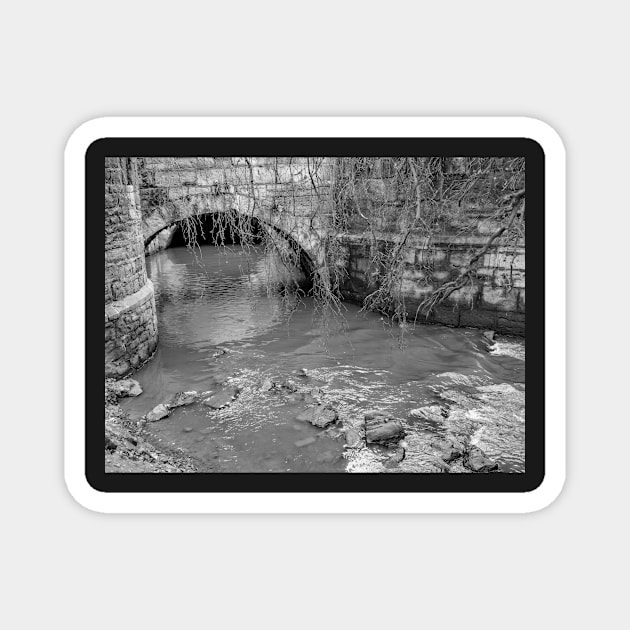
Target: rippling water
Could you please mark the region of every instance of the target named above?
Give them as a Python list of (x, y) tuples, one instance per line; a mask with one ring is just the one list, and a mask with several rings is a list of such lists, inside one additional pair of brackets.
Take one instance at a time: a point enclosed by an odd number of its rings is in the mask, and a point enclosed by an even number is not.
[[(323, 322), (310, 299), (282, 298), (277, 291), (267, 289), (269, 276), (281, 281), (287, 272), (275, 258), (256, 249), (245, 252), (238, 245), (228, 249), (202, 245), (194, 257), (186, 248), (171, 248), (147, 258), (148, 272), (156, 291), (160, 339), (157, 355), (135, 375), (145, 392), (136, 399), (123, 399), (122, 404), (136, 419), (180, 391), (205, 391), (223, 380), (242, 389), (236, 402), (216, 412), (197, 404), (175, 410), (170, 417), (146, 426), (155, 439), (193, 454), (211, 470), (242, 472), (281, 471), (386, 471), (384, 448), (344, 449), (343, 437), (316, 428), (295, 418), (309, 403), (304, 397), (265, 387), (265, 383), (291, 381), (300, 389), (313, 389), (313, 398), (335, 406), (344, 425), (360, 426), (365, 410), (376, 408), (388, 411), (403, 421), (407, 433), (405, 458), (397, 471), (436, 472), (430, 442), (439, 436), (464, 432), (498, 463), (502, 472), (524, 471), (524, 434), (523, 399), (524, 379), (524, 343), (506, 338), (489, 348), (480, 331), (423, 325), (403, 331), (390, 327), (379, 315), (362, 313), (349, 303), (342, 319)], [(452, 408), (444, 420), (427, 420), (411, 413), (417, 408), (437, 404)], [(476, 403), (466, 396), (476, 386)], [(465, 472), (454, 465), (453, 472)]]

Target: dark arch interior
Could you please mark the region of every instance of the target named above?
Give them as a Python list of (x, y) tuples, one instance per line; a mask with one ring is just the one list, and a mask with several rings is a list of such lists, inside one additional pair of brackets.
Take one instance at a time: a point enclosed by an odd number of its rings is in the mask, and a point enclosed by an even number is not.
[[(197, 244), (227, 245), (242, 244), (241, 232), (246, 232), (252, 235), (250, 243), (257, 244), (262, 243), (264, 231), (259, 221), (253, 217), (230, 217), (220, 214), (206, 214), (195, 218), (190, 224), (195, 232)], [(169, 246), (171, 247), (186, 246), (188, 243), (186, 239), (186, 231), (183, 222), (179, 222)]]
[[(312, 285), (312, 278), (315, 271), (315, 267), (312, 260), (293, 238), (280, 230), (268, 224), (264, 224), (255, 217), (240, 216), (228, 218), (221, 213), (208, 213), (194, 218), (194, 225), (196, 244), (225, 245), (235, 245), (242, 244), (240, 232), (241, 227), (252, 236), (250, 243), (255, 244), (261, 244), (266, 234), (271, 233), (281, 236), (292, 250), (298, 255), (299, 265), (308, 280), (307, 284)], [(176, 228), (166, 248), (189, 246), (183, 220), (173, 224)], [(158, 234), (156, 234), (144, 244), (146, 248)], [(234, 220), (242, 222), (242, 224), (234, 224)]]

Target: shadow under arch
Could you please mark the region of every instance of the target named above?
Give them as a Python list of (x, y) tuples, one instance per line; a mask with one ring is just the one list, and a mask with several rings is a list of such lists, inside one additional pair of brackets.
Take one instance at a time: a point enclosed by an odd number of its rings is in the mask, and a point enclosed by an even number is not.
[(172, 247), (202, 245), (224, 246), (235, 245), (262, 245), (266, 240), (270, 241), (285, 263), (290, 260), (306, 276), (306, 289), (312, 289), (314, 276), (317, 268), (311, 256), (298, 242), (294, 237), (278, 227), (256, 216), (233, 213), (210, 211), (197, 214), (184, 218), (174, 219), (145, 239), (145, 253), (150, 254), (150, 246), (160, 234), (171, 231), (164, 247), (155, 248), (153, 251)]

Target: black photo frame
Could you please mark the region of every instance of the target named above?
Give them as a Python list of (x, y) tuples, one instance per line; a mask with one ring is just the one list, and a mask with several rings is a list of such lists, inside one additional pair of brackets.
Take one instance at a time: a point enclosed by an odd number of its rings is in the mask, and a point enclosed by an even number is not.
[[(102, 493), (187, 493), (264, 492), (336, 493), (340, 492), (413, 493), (520, 493), (533, 491), (543, 482), (545, 472), (545, 153), (539, 143), (529, 138), (514, 137), (374, 138), (307, 137), (273, 138), (107, 137), (92, 142), (85, 154), (85, 272), (86, 276), (85, 333), (85, 474), (90, 487)], [(525, 473), (484, 474), (404, 473), (392, 475), (376, 473), (195, 473), (161, 474), (135, 473), (105, 473), (103, 458), (103, 379), (104, 352), (101, 323), (104, 301), (101, 284), (92, 280), (104, 275), (103, 213), (104, 209), (104, 161), (106, 157), (188, 157), (197, 156), (222, 157), (244, 155), (257, 156), (480, 156), (524, 156), (526, 161), (528, 215), (526, 225), (526, 241), (529, 254), (527, 265), (528, 283), (536, 289), (528, 291), (526, 351), (526, 392)]]

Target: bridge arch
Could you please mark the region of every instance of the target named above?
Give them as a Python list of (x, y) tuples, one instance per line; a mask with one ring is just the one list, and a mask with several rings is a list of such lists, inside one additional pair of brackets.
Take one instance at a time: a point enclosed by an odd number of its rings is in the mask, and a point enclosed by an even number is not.
[[(319, 234), (310, 234), (294, 226), (289, 232), (281, 221), (274, 221), (268, 216), (263, 218), (257, 213), (253, 214), (235, 213), (231, 212), (232, 216), (237, 215), (250, 222), (254, 233), (259, 232), (261, 241), (266, 237), (273, 243), (276, 250), (284, 257), (290, 257), (311, 282), (315, 271), (322, 266), (320, 258), (323, 254), (319, 241)], [(160, 233), (170, 227), (176, 227), (183, 232), (184, 224), (187, 220), (192, 219), (199, 222), (199, 226), (204, 232), (211, 231), (213, 223), (212, 219), (228, 212), (227, 210), (218, 211), (210, 207), (202, 211), (191, 212), (184, 216), (177, 212), (160, 212), (160, 221), (154, 215), (151, 221), (143, 221), (143, 233), (145, 250)], [(214, 242), (213, 238), (205, 238), (205, 242)], [(217, 244), (221, 244), (222, 237), (217, 239)], [(227, 223), (226, 226), (231, 227), (232, 223)]]
[(208, 216), (226, 214), (240, 216), (259, 225), (273, 240), (277, 238), (282, 239), (292, 248), (299, 257), (301, 266), (309, 277), (318, 269), (323, 267), (325, 254), (323, 235), (323, 231), (313, 224), (312, 216), (281, 209), (272, 204), (265, 206), (253, 203), (251, 199), (240, 195), (232, 195), (228, 198), (218, 195), (214, 198), (205, 196), (204, 203), (169, 203), (151, 208), (143, 207), (142, 218), (142, 230), (145, 248), (164, 229), (191, 219), (205, 220)]

